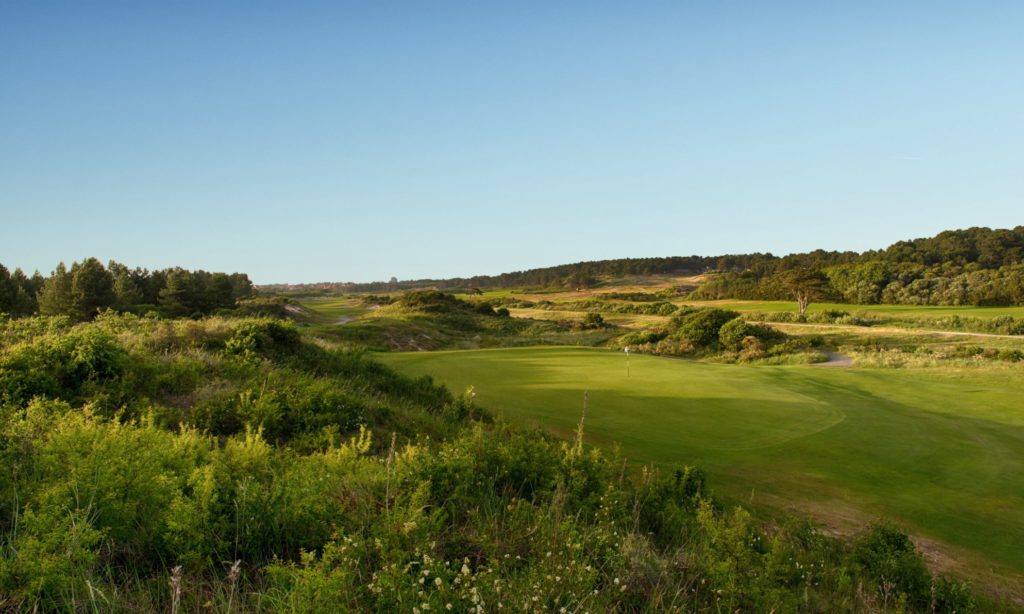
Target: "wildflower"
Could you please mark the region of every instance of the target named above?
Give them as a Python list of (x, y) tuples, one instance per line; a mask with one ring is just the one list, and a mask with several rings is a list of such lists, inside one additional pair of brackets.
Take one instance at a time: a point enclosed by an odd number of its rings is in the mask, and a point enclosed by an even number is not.
[(468, 566), (464, 563), (462, 566), (461, 571), (462, 575), (467, 576), (470, 574), (470, 570)]

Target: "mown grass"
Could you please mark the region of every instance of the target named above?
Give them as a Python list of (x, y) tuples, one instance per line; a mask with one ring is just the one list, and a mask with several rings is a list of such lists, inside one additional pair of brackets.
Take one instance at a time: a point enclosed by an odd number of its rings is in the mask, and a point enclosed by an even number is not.
[(534, 423), (564, 435), (579, 421), (583, 390), (589, 390), (587, 431), (596, 443), (621, 446), (627, 458), (667, 466), (683, 461), (706, 468), (719, 495), (764, 509), (798, 509), (812, 514), (831, 527), (848, 530), (880, 517), (900, 522), (917, 534), (936, 541), (935, 561), (995, 584), (1024, 589), (1024, 454), (1024, 372), (1017, 366), (965, 369), (838, 369), (721, 365), (632, 355), (628, 378), (624, 355), (607, 350), (564, 348), (524, 348), (480, 351), (382, 355), (381, 360), (411, 374), (430, 374), (457, 390), (474, 385), (480, 403), (519, 423)]
[(302, 301), (303, 306), (318, 314), (334, 321), (344, 318), (357, 318), (369, 312), (370, 308), (363, 304), (360, 299), (351, 297), (333, 297), (335, 298), (313, 299), (309, 299)]

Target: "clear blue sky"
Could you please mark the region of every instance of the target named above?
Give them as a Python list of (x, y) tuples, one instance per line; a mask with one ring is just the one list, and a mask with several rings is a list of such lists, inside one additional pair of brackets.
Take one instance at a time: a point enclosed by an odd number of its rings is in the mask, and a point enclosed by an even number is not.
[(171, 266), (249, 272), (258, 283), (433, 277), (481, 274), (614, 257), (877, 248), (899, 240), (967, 226), (1010, 227), (1024, 223), (1024, 2), (561, 2), (5, 2), (0, 5), (0, 263), (47, 272), (57, 263), (92, 256), (153, 268)]

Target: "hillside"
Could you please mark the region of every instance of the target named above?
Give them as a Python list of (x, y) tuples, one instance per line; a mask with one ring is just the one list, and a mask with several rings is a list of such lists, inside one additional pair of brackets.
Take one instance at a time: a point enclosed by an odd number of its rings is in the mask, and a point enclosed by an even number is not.
[(366, 283), (333, 283), (261, 286), (263, 291), (307, 296), (346, 292), (390, 292), (427, 288), (455, 291), (507, 289), (586, 288), (628, 277), (705, 275), (697, 289), (685, 284), (676, 288), (693, 299), (739, 299), (778, 300), (792, 297), (784, 276), (790, 271), (808, 269), (825, 271), (829, 282), (822, 295), (835, 301), (866, 304), (1001, 305), (1024, 305), (1024, 225), (1011, 229), (974, 228), (946, 231), (932, 237), (901, 241), (881, 250), (871, 250), (860, 253), (819, 250), (780, 257), (764, 253), (733, 255), (617, 259), (576, 263), (489, 276)]

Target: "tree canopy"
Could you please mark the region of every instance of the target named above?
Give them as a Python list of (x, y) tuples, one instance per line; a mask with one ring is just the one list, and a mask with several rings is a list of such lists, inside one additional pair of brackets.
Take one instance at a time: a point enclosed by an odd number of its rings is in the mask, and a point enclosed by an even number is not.
[(30, 278), (18, 269), (12, 274), (0, 263), (0, 312), (15, 317), (37, 314), (69, 316), (73, 321), (89, 321), (103, 310), (112, 309), (122, 312), (144, 313), (154, 311), (172, 317), (210, 314), (222, 309), (230, 309), (236, 306), (238, 300), (252, 296), (254, 292), (253, 284), (245, 273), (212, 273), (201, 270), (192, 271), (180, 268), (152, 271), (139, 268), (131, 269), (120, 263), (112, 261), (105, 266), (95, 258), (87, 258), (79, 262), (73, 262), (70, 269), (62, 262), (45, 278), (37, 272)]

